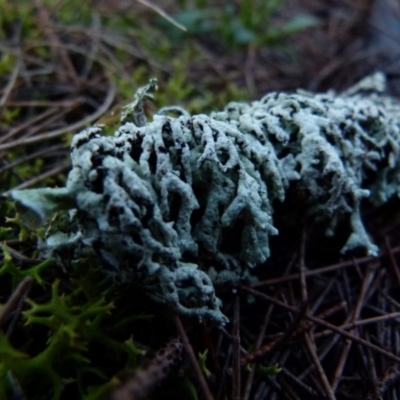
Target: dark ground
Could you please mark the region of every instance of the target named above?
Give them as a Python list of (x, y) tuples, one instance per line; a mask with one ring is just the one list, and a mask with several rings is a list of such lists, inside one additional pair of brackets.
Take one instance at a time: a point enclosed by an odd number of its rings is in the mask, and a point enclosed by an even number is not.
[[(188, 34), (178, 30), (149, 7), (131, 0), (89, 2), (85, 6), (76, 1), (35, 1), (30, 4), (22, 1), (17, 5), (0, 2), (1, 29), (0, 44), (0, 181), (2, 193), (14, 188), (62, 185), (69, 167), (67, 147), (73, 133), (94, 122), (119, 101), (128, 99), (149, 77), (156, 76), (160, 83), (156, 107), (178, 103), (193, 112), (205, 112), (221, 107), (229, 101), (255, 99), (270, 91), (291, 91), (300, 88), (316, 91), (345, 89), (367, 74), (380, 70), (387, 74), (389, 95), (400, 96), (400, 2), (395, 0), (289, 0), (264, 23), (255, 22), (252, 28), (258, 34), (248, 43), (232, 36), (229, 22), (216, 22), (205, 11), (213, 7), (211, 15), (218, 15), (226, 2), (164, 1), (161, 8), (173, 17), (190, 6), (201, 13)], [(347, 233), (344, 225), (335, 238), (325, 238), (320, 227), (312, 224), (285, 230), (272, 243), (273, 255), (266, 264), (257, 268), (260, 280), (252, 285), (220, 290), (219, 295), (224, 301), (226, 314), (232, 322), (223, 329), (178, 318), (168, 310), (143, 299), (143, 293), (130, 295), (137, 303), (129, 313), (156, 315), (151, 323), (129, 325), (114, 337), (122, 341), (133, 335), (140, 349), (147, 349), (147, 357), (139, 356), (136, 363), (123, 365), (112, 360), (108, 367), (99, 355), (103, 350), (92, 344), (90, 335), (85, 340), (85, 356), (103, 375), (100, 380), (78, 378), (81, 366), (57, 371), (56, 381), (62, 378), (62, 394), (57, 397), (54, 382), (35, 392), (35, 387), (16, 362), (9, 364), (0, 342), (0, 360), (14, 379), (2, 372), (1, 378), (18, 399), (54, 398), (106, 398), (112, 392), (115, 399), (150, 398), (147, 392), (156, 388), (153, 399), (190, 398), (193, 390), (205, 399), (397, 399), (400, 395), (400, 335), (399, 202), (394, 200), (380, 209), (365, 210), (364, 220), (381, 250), (379, 257), (366, 257), (362, 254), (338, 255)], [(43, 337), (52, 337), (58, 328), (26, 327), (18, 309), (13, 308), (11, 319), (17, 324), (13, 335), (7, 336), (13, 346), (33, 357), (47, 346)], [(36, 263), (34, 234), (18, 235), (19, 230), (5, 231), (0, 232), (13, 261), (22, 270)], [(264, 38), (260, 30), (272, 31), (298, 14), (309, 14), (318, 19), (319, 25), (286, 37), (273, 35)], [(15, 285), (0, 271), (0, 300), (5, 303)], [(74, 285), (62, 271), (45, 275), (49, 283), (58, 278), (66, 294)], [(49, 299), (49, 286), (38, 289), (34, 284), (30, 297), (38, 304)], [(2, 226), (8, 227), (3, 217), (13, 215), (11, 203), (4, 201), (1, 210)], [(88, 385), (102, 388), (104, 394), (88, 395)], [(117, 301), (113, 319), (125, 313)], [(239, 8), (239, 1), (232, 1), (232, 20)], [(206, 350), (206, 368), (199, 360)], [(170, 369), (172, 374), (160, 384)], [(128, 387), (136, 396), (124, 392)], [(84, 387), (76, 388), (78, 380)]]

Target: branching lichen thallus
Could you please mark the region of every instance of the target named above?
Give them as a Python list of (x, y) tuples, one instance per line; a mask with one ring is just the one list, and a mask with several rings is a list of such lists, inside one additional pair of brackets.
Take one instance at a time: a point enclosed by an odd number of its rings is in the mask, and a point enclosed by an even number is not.
[[(360, 216), (362, 198), (379, 205), (399, 192), (399, 130), (400, 106), (398, 102), (384, 95), (385, 77), (377, 72), (342, 94), (333, 93), (315, 94), (303, 91), (292, 94), (272, 93), (253, 103), (229, 103), (223, 111), (202, 115), (190, 115), (182, 109), (171, 107), (161, 110), (147, 123), (142, 106), (143, 100), (156, 85), (155, 81), (138, 90), (133, 103), (121, 115), (121, 122), (113, 137), (103, 135), (103, 126), (93, 126), (75, 135), (71, 145), (72, 168), (65, 188), (12, 191), (11, 195), (17, 201), (20, 212), (28, 212), (42, 223), (57, 210), (69, 210), (66, 222), (59, 228), (50, 227), (44, 247), (51, 258), (61, 254), (72, 258), (94, 255), (100, 258), (107, 273), (120, 282), (140, 282), (155, 299), (170, 302), (180, 313), (200, 318), (209, 317), (221, 325), (227, 321), (220, 309), (221, 303), (215, 294), (214, 285), (247, 278), (253, 266), (263, 264), (270, 255), (269, 236), (279, 234), (273, 223), (273, 206), (276, 201), (284, 201), (289, 186), (307, 192), (308, 216), (326, 221), (326, 232), (333, 234), (339, 219), (349, 219), (351, 233), (342, 251), (362, 246), (371, 255), (377, 254), (377, 248), (368, 237)], [(238, 246), (226, 246), (226, 238), (233, 235)]]

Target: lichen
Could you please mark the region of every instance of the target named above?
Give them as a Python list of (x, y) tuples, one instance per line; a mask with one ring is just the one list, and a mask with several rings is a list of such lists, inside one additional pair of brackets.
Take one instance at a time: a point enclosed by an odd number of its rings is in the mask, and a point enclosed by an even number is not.
[[(205, 115), (190, 115), (178, 108), (166, 108), (146, 122), (140, 102), (155, 85), (154, 81), (140, 91), (130, 109), (131, 118), (125, 113), (113, 137), (102, 136), (102, 126), (94, 126), (74, 135), (71, 147), (72, 168), (65, 189), (53, 189), (63, 200), (58, 209), (74, 208), (69, 217), (74, 230), (48, 234), (47, 251), (54, 256), (67, 248), (71, 259), (92, 252), (100, 258), (107, 273), (122, 282), (140, 281), (155, 298), (167, 300), (181, 313), (201, 318), (210, 317), (222, 325), (227, 320), (220, 310), (220, 301), (216, 298), (213, 284), (244, 279), (252, 267), (264, 263), (270, 255), (269, 237), (279, 234), (273, 223), (274, 201), (284, 201), (289, 187), (307, 193), (308, 217), (327, 221), (327, 232), (334, 232), (336, 223), (341, 219), (348, 219), (352, 230), (342, 252), (361, 246), (371, 255), (376, 255), (379, 248), (370, 241), (361, 219), (360, 210), (362, 200), (366, 198), (374, 204), (381, 204), (400, 191), (399, 145), (400, 103), (383, 95), (384, 76), (378, 72), (342, 94), (331, 91), (325, 94), (315, 94), (303, 91), (292, 94), (270, 93), (260, 100), (249, 103), (229, 103), (223, 111)], [(24, 207), (35, 213), (42, 222), (57, 207), (46, 203), (49, 198), (49, 189), (36, 189), (32, 191), (14, 191), (11, 195)], [(178, 117), (167, 116), (169, 112), (177, 113)], [(37, 201), (43, 190), (46, 196)]]

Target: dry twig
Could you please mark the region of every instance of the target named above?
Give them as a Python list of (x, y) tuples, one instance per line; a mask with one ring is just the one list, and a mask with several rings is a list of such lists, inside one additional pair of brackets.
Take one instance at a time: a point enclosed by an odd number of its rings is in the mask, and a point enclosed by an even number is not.
[(15, 322), (19, 315), (19, 312), (27, 296), (34, 281), (34, 278), (31, 276), (26, 276), (18, 285), (8, 300), (3, 306), (0, 313), (0, 329), (2, 329), (4, 325), (12, 313), (15, 312), (13, 320), (8, 328), (7, 335), (10, 335), (13, 329)]
[(161, 351), (159, 351), (146, 368), (142, 368), (131, 372), (125, 370), (125, 374), (129, 374), (131, 375), (130, 379), (119, 386), (112, 392), (112, 400), (139, 400), (146, 399), (152, 393), (159, 383), (165, 379), (170, 371), (176, 364), (180, 358), (183, 350), (182, 344), (178, 337), (168, 343)]

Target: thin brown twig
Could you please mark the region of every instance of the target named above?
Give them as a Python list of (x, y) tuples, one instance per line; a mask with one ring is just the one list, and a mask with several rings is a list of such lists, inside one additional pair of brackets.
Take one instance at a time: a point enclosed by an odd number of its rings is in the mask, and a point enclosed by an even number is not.
[(387, 367), (383, 372), (380, 377), (378, 383), (379, 390), (381, 395), (385, 394), (392, 384), (397, 381), (400, 380), (400, 369), (398, 365), (394, 365), (392, 364)]
[(256, 88), (254, 78), (254, 68), (256, 52), (257, 49), (255, 44), (251, 42), (248, 46), (245, 64), (244, 67), (244, 75), (247, 88), (248, 92), (253, 96), (256, 92)]
[(34, 125), (41, 120), (49, 117), (55, 114), (59, 111), (58, 108), (56, 108), (50, 107), (52, 108), (48, 109), (42, 113), (37, 115), (36, 117), (30, 119), (24, 123), (23, 123), (19, 125), (15, 128), (11, 130), (6, 134), (1, 137), (0, 138), (0, 143), (3, 143), (7, 141), (14, 136), (23, 130), (33, 125)]
[(219, 380), (219, 384), (217, 392), (217, 396), (216, 399), (219, 400), (225, 393), (225, 398), (227, 398), (228, 397), (226, 387), (226, 378), (228, 374), (228, 371), (232, 353), (232, 346), (233, 345), (229, 344), (226, 353), (225, 361), (221, 372), (221, 376)]
[(400, 288), (400, 271), (394, 256), (392, 249), (390, 245), (389, 239), (387, 235), (385, 235), (385, 246), (389, 259), (389, 264), (391, 268), (393, 274), (396, 279), (399, 286)]
[(71, 164), (70, 163), (69, 161), (66, 161), (49, 170), (20, 184), (12, 188), (8, 191), (2, 194), (5, 196), (7, 196), (11, 190), (19, 190), (28, 188), (33, 186), (44, 180), (56, 175), (69, 168)]
[(397, 308), (399, 309), (400, 307), (400, 303), (397, 301), (391, 296), (383, 290), (382, 289), (378, 287), (377, 290), (378, 293), (379, 291), (379, 295), (387, 300), (393, 305)]
[[(103, 55), (107, 55), (108, 60), (105, 60), (105, 57), (97, 57), (92, 60), (101, 65), (109, 74), (105, 73), (105, 76), (109, 78), (108, 75), (112, 75), (118, 73), (122, 73), (128, 75), (127, 73), (115, 59), (115, 55), (113, 58), (113, 54), (110, 50), (108, 53), (104, 53)], [(32, 63), (35, 64), (43, 65), (42, 59), (37, 59), (29, 55), (30, 53), (35, 51), (38, 47), (50, 46), (52, 44), (45, 40), (35, 41), (35, 42), (28, 45), (24, 48), (25, 53), (23, 54), (23, 58)], [(88, 54), (86, 49), (70, 43), (64, 43), (59, 45), (62, 46), (67, 50), (83, 56), (83, 57), (88, 58), (92, 57), (91, 54)], [(0, 42), (0, 50), (5, 49), (8, 53), (13, 54), (18, 54), (18, 52), (12, 49), (2, 46)], [(54, 68), (50, 71), (48, 67), (47, 72), (49, 73), (53, 72)], [(47, 68), (47, 64), (43, 64), (46, 66)]]
[(0, 100), (0, 107), (3, 107), (11, 93), (16, 81), (17, 80), (20, 69), (22, 62), (20, 57), (19, 56), (15, 66), (14, 67), (9, 80), (4, 90), (4, 92)]
[[(304, 274), (305, 277), (308, 277), (338, 270), (339, 269), (347, 267), (354, 267), (354, 260), (347, 260), (342, 262), (324, 267), (318, 268), (311, 270), (307, 270)], [(299, 273), (296, 273), (284, 276), (256, 282), (249, 284), (253, 288), (272, 285), (285, 282), (299, 279)], [(377, 259), (387, 255), (385, 253), (381, 252), (384, 253), (377, 256), (369, 256), (358, 258), (357, 261), (359, 265), (363, 265), (370, 261), (377, 261)], [(392, 249), (393, 254), (400, 252), (400, 245)]]
[(301, 399), (297, 394), (295, 390), (289, 384), (285, 382), (282, 382), (282, 386), (284, 387), (285, 398), (288, 395), (290, 395), (290, 397), (288, 397), (292, 400), (301, 400)]
[[(233, 342), (234, 338), (232, 334), (225, 329), (225, 328), (221, 326), (219, 329), (220, 329), (221, 333), (223, 333), (223, 335), (231, 341)], [(242, 346), (240, 344), (240, 353), (243, 354), (247, 354), (247, 353), (246, 349)], [(231, 374), (231, 370), (230, 368), (230, 372)]]
[(285, 368), (280, 372), (284, 375), (288, 377), (293, 381), (300, 387), (304, 390), (308, 392), (310, 396), (314, 396), (314, 397), (318, 396), (318, 393), (312, 388), (308, 385), (303, 382), (301, 378), (296, 376), (292, 373), (291, 373), (289, 369)]
[[(257, 350), (261, 347), (263, 339), (265, 335), (266, 329), (268, 325), (274, 305), (270, 305), (267, 309), (265, 316), (260, 328), (257, 338), (255, 346), (255, 350)], [(247, 400), (249, 399), (256, 368), (257, 367), (253, 364), (247, 378), (243, 398), (243, 400)]]
[[(306, 234), (306, 227), (304, 226), (303, 228), (300, 246), (299, 257), (299, 277), (300, 283), (301, 299), (304, 304), (308, 304), (308, 295), (306, 279), (305, 275), (307, 271), (306, 272), (305, 257)], [(307, 307), (307, 313), (308, 311), (308, 305)]]
[(6, 164), (2, 167), (0, 167), (0, 174), (15, 167), (19, 165), (40, 157), (44, 158), (60, 156), (58, 155), (63, 154), (67, 155), (67, 147), (63, 144), (58, 144), (53, 146), (41, 149), (36, 152), (25, 155), (9, 163), (5, 163), (5, 160), (0, 160)]
[[(350, 329), (361, 326), (389, 320), (393, 319), (400, 318), (400, 312), (392, 312), (394, 313), (390, 313), (379, 316), (362, 319), (354, 321), (344, 324), (338, 326), (338, 328), (345, 330)], [(316, 338), (320, 338), (324, 336), (331, 335), (332, 331), (328, 330), (324, 330), (326, 331), (318, 332), (315, 336)]]
[(2, 329), (4, 325), (10, 316), (13, 311), (17, 310), (20, 303), (25, 301), (26, 296), (27, 296), (34, 281), (34, 278), (31, 276), (26, 276), (18, 285), (11, 295), (7, 302), (5, 303), (0, 312), (0, 329)]
[(38, 260), (37, 259), (29, 258), (22, 254), (12, 247), (10, 241), (6, 241), (7, 245), (7, 249), (11, 256), (19, 262), (19, 263), (23, 263), (25, 265), (36, 265), (38, 264)]
[[(85, 102), (85, 96), (79, 96), (69, 100), (56, 100), (52, 101), (44, 100), (29, 100), (7, 101), (6, 104), (7, 106), (20, 108), (23, 107), (53, 107), (57, 108), (64, 107), (70, 108), (74, 106)], [(31, 123), (35, 119), (27, 121), (27, 123)], [(25, 128), (25, 126), (22, 127)]]
[(17, 379), (14, 373), (10, 370), (6, 373), (7, 379), (7, 383), (9, 384), (10, 388), (10, 398), (17, 400), (25, 400), (27, 399), (22, 389), (20, 384)]
[(233, 323), (232, 331), (233, 341), (232, 374), (232, 400), (240, 400), (241, 396), (241, 380), (240, 347), (240, 297), (235, 288), (234, 308)]
[[(386, 321), (380, 321), (377, 325), (377, 337), (376, 341), (386, 348), (392, 348), (390, 347), (385, 347), (388, 345), (390, 346), (392, 341), (391, 334), (391, 330), (392, 324), (386, 324)], [(385, 297), (380, 296), (378, 299), (378, 310), (384, 314), (387, 312), (388, 302)], [(391, 286), (389, 283), (389, 279), (386, 279), (383, 286), (384, 290), (388, 291)]]
[(87, 78), (89, 75), (93, 67), (94, 61), (99, 50), (100, 40), (100, 33), (102, 29), (101, 19), (98, 12), (92, 12), (92, 20), (91, 25), (89, 30), (90, 34), (91, 43), (90, 44), (90, 51), (88, 52), (89, 56), (85, 59), (85, 63), (79, 75), (83, 78)]
[(378, 52), (375, 50), (368, 49), (365, 51), (359, 51), (359, 43), (352, 43), (343, 54), (345, 55), (338, 57), (337, 55), (331, 62), (321, 69), (312, 82), (309, 84), (307, 89), (314, 92), (323, 81), (328, 79), (331, 75), (340, 68), (348, 67), (353, 64), (368, 59), (376, 58), (378, 56)]
[(186, 27), (179, 23), (167, 14), (166, 12), (156, 5), (147, 0), (135, 0), (139, 3), (151, 9), (157, 13), (168, 21), (179, 29), (184, 30), (182, 31), (187, 31)]
[(115, 97), (116, 91), (116, 86), (114, 82), (110, 81), (109, 89), (106, 97), (102, 105), (93, 113), (86, 117), (81, 120), (62, 128), (51, 131), (38, 135), (29, 138), (16, 140), (12, 142), (0, 145), (0, 151), (8, 150), (14, 148), (28, 145), (32, 144), (37, 143), (44, 140), (48, 140), (60, 137), (62, 135), (68, 132), (73, 132), (98, 119), (109, 109)]
[[(117, 387), (113, 392), (111, 396), (113, 400), (142, 400), (148, 398), (160, 382), (162, 382), (167, 376), (170, 371), (176, 364), (182, 354), (183, 346), (178, 337), (172, 340), (160, 351), (156, 355), (151, 361), (147, 367), (138, 370), (132, 371), (130, 379)], [(129, 371), (124, 372), (129, 373)]]
[[(146, 57), (146, 55), (142, 53), (140, 49), (134, 47), (132, 43), (131, 39), (125, 40), (125, 42), (117, 35), (112, 31), (102, 31), (98, 33), (100, 34), (99, 39), (106, 44), (122, 50), (126, 52), (132, 56), (136, 60), (145, 61), (149, 65), (158, 69), (162, 71), (171, 73), (172, 71), (171, 67), (154, 59)], [(66, 30), (69, 32), (76, 32), (85, 34), (89, 36), (88, 30), (77, 26), (71, 26), (67, 27), (63, 26), (60, 26), (60, 29)], [(99, 49), (102, 53), (108, 57), (110, 61), (115, 61), (112, 52), (107, 50), (109, 49), (100, 42), (99, 43)], [(101, 62), (101, 59), (96, 59), (96, 61)], [(125, 69), (121, 70), (126, 73)], [(90, 58), (90, 54), (86, 56)], [(90, 37), (94, 34), (92, 33), (89, 37)], [(72, 47), (70, 49), (75, 51)], [(0, 45), (0, 51), (1, 49), (1, 43)]]
[[(315, 367), (323, 389), (327, 398), (331, 400), (336, 400), (331, 388), (325, 372), (322, 366), (318, 357), (314, 340), (312, 335), (307, 328), (309, 324), (304, 324), (304, 328), (303, 336), (307, 351)], [(306, 232), (306, 228), (304, 225), (300, 244), (299, 261), (299, 279), (302, 304), (308, 304), (308, 289), (305, 275), (306, 271), (305, 258)], [(306, 316), (309, 312), (309, 308), (308, 305), (307, 306), (306, 311)]]
[[(330, 323), (313, 316), (309, 315), (305, 315), (305, 318), (309, 319), (315, 323), (333, 331), (343, 336), (344, 337), (349, 338), (355, 342), (367, 347), (376, 352), (383, 355), (388, 358), (396, 362), (396, 363), (400, 363), (400, 358), (392, 353), (361, 338), (353, 335), (342, 329)], [(294, 307), (286, 304), (274, 298), (257, 291), (247, 286), (242, 286), (243, 290), (267, 301), (286, 309), (291, 312), (295, 314), (301, 313), (301, 311)]]
[[(328, 343), (328, 344), (320, 349), (319, 358), (321, 362), (328, 354), (331, 350), (337, 343), (340, 339), (340, 335), (336, 334), (332, 337), (332, 338)], [(311, 373), (315, 368), (316, 367), (312, 364), (301, 373), (298, 377), (301, 380), (306, 379), (304, 378)], [(318, 335), (314, 334), (314, 341), (317, 336)], [(330, 333), (332, 333), (331, 330)]]
[[(371, 350), (370, 349), (366, 349), (367, 357), (369, 368), (370, 381), (373, 385), (372, 390), (372, 395), (375, 399), (380, 397), (380, 393), (379, 389), (377, 372), (376, 368), (376, 364)], [(368, 332), (367, 331), (366, 336), (367, 340), (370, 340)]]
[[(374, 274), (374, 272), (370, 266), (365, 273), (363, 281), (356, 304), (353, 312), (351, 318), (352, 323), (353, 322), (360, 318), (359, 317), (362, 309), (365, 298), (366, 293), (372, 281)], [(331, 381), (333, 390), (336, 390), (340, 381), (340, 378), (343, 372), (351, 346), (352, 342), (350, 338), (347, 338), (344, 343), (338, 364), (337, 364)], [(353, 327), (349, 333), (353, 334), (355, 330)]]
[(174, 313), (174, 319), (185, 350), (188, 356), (193, 368), (201, 389), (206, 400), (213, 400), (213, 397), (207, 383), (194, 352), (179, 316), (177, 313)]
[(312, 334), (308, 332), (304, 332), (304, 339), (308, 353), (314, 365), (325, 393), (326, 397), (331, 400), (336, 400), (336, 397), (331, 386), (317, 354), (316, 346)]
[[(209, 364), (211, 369), (213, 370), (214, 374), (220, 374), (221, 370), (220, 360), (218, 358), (218, 353), (216, 349), (215, 343), (211, 334), (207, 321), (203, 320), (202, 323), (202, 336), (204, 343), (204, 347), (208, 350), (207, 355), (207, 361)], [(217, 342), (219, 338), (219, 334), (217, 340)]]
[(75, 86), (78, 85), (80, 80), (78, 76), (70, 58), (66, 49), (62, 44), (58, 36), (53, 24), (51, 16), (48, 10), (41, 0), (32, 0), (38, 12), (38, 16), (40, 20), (39, 26), (41, 26), (45, 35), (48, 39), (50, 43), (50, 47), (57, 52), (63, 64), (64, 68), (60, 74), (61, 77), (65, 76), (71, 78)]
[[(123, 65), (117, 60), (116, 60), (114, 55), (115, 53), (102, 43), (99, 43), (99, 52), (101, 52), (102, 56), (102, 61), (103, 63), (108, 62), (110, 71), (114, 71), (114, 74), (118, 74), (129, 82), (130, 82), (134, 83), (132, 77), (128, 75), (127, 68), (127, 64)], [(132, 59), (132, 63), (136, 63), (136, 59)], [(131, 85), (134, 86), (133, 84)]]
[[(255, 346), (254, 351), (258, 351), (261, 347), (264, 339), (266, 330), (269, 323), (274, 306), (273, 304), (270, 304), (267, 309), (263, 322), (260, 327)], [(243, 400), (247, 400), (250, 398), (250, 394), (256, 370), (256, 366), (254, 363), (251, 365), (251, 369), (247, 377), (245, 388), (243, 396)], [(295, 253), (284, 270), (284, 274), (287, 274), (294, 266), (297, 259), (297, 254)]]
[[(292, 325), (292, 329), (288, 331), (281, 335), (277, 335), (277, 337), (273, 339), (268, 343), (243, 356), (240, 361), (241, 366), (244, 366), (248, 364), (253, 363), (265, 357), (269, 353), (275, 349), (278, 345), (286, 339), (290, 338), (295, 337), (304, 332), (311, 329), (314, 324), (309, 321), (302, 321), (296, 320)], [(321, 318), (325, 318), (338, 311), (347, 305), (344, 301), (326, 310), (317, 317)], [(300, 317), (303, 315), (299, 313)]]
[(322, 292), (317, 294), (319, 295), (314, 299), (313, 298), (313, 302), (310, 302), (309, 307), (310, 305), (310, 312), (313, 316), (314, 315), (321, 305), (321, 304), (325, 302), (328, 294), (332, 289), (334, 286), (336, 280), (336, 276), (335, 278), (329, 280), (328, 284), (324, 286), (324, 288)]
[[(305, 329), (303, 335), (307, 350), (310, 357), (314, 365), (320, 380), (320, 382), (327, 398), (331, 400), (336, 400), (335, 396), (329, 383), (328, 379), (319, 359), (317, 352), (315, 343), (312, 332), (308, 329)], [(303, 228), (301, 243), (300, 248), (300, 265), (299, 272), (301, 295), (302, 303), (307, 304), (308, 302), (308, 291), (307, 284), (305, 276), (306, 271), (305, 258), (306, 232), (306, 227)], [(309, 312), (309, 308), (307, 305), (306, 316)], [(309, 324), (305, 324), (306, 326)]]
[[(322, 320), (332, 315), (346, 307), (347, 303), (345, 301), (341, 301), (341, 302), (332, 306), (318, 314), (316, 317)], [(294, 331), (292, 336), (295, 337), (305, 332), (306, 331), (310, 331), (315, 325), (316, 324), (311, 321), (302, 321), (302, 322), (295, 331)]]
[(64, 117), (72, 110), (70, 109), (65, 109), (61, 110), (57, 110), (58, 112), (46, 119), (42, 121), (38, 124), (35, 126), (33, 126), (26, 132), (21, 136), (21, 140), (26, 139), (30, 137), (35, 135), (38, 132), (43, 131), (49, 127), (59, 126), (63, 126), (64, 122), (63, 117)]

